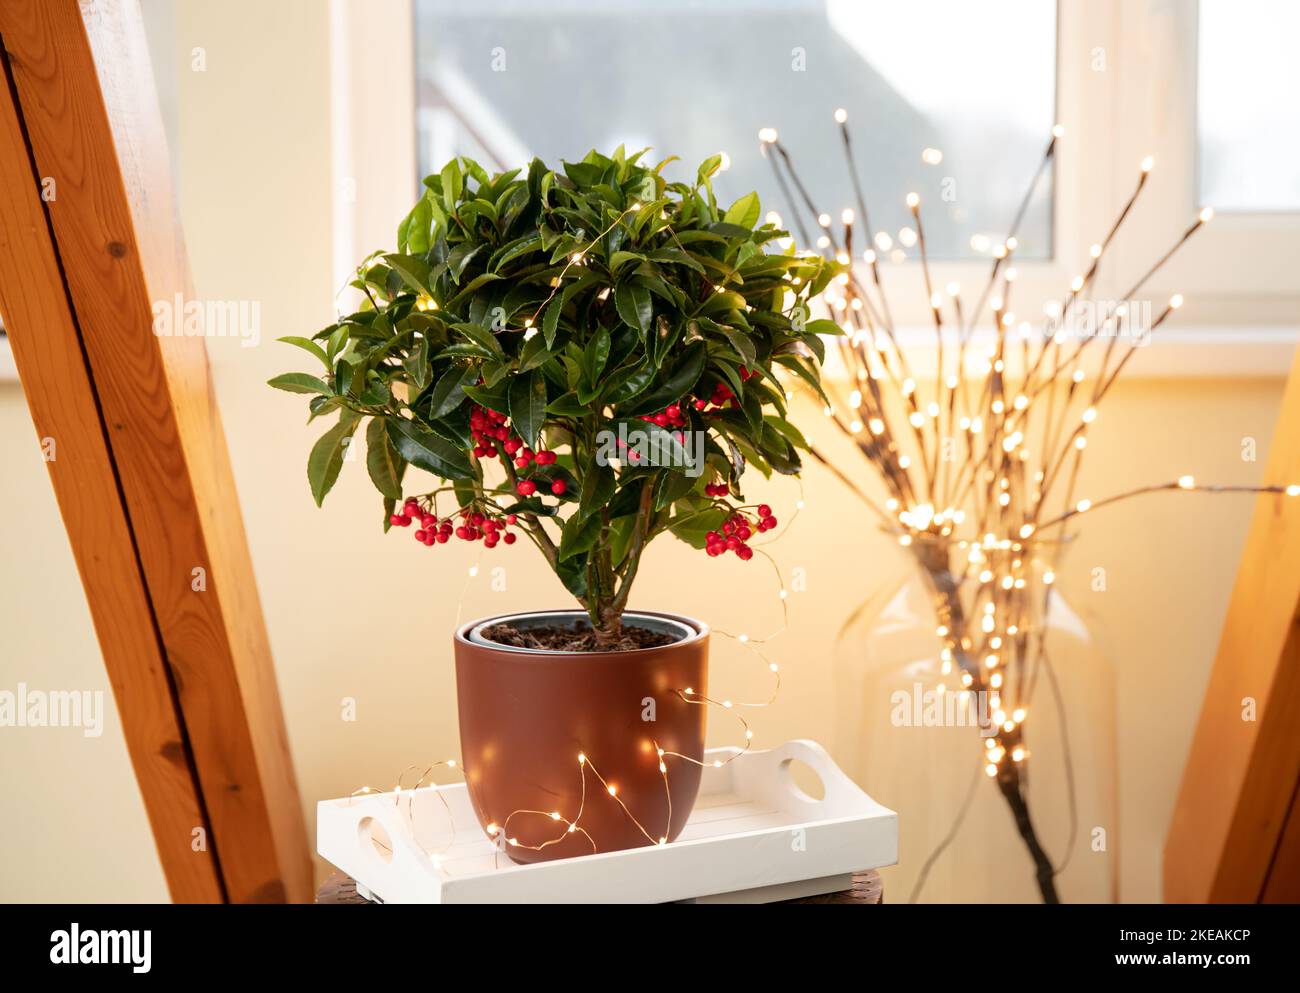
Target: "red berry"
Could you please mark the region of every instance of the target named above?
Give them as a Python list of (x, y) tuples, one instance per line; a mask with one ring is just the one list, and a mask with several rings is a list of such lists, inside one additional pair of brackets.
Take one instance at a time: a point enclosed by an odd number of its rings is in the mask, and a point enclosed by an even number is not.
[(566, 480), (560, 479), (555, 479), (551, 485), (551, 491), (554, 495), (559, 496), (564, 494), (567, 488)]
[(391, 526), (402, 526), (401, 521), (402, 520), (401, 515), (394, 513), (390, 515), (389, 521)]
[(746, 561), (750, 560), (753, 555), (753, 550), (747, 545), (741, 544), (736, 550), (737, 555), (741, 560)]
[(530, 480), (523, 480), (518, 483), (517, 492), (522, 496), (526, 497), (530, 496), (536, 492), (537, 484)]
[(514, 544), (517, 536), (511, 532), (503, 532), (503, 541), (508, 545)]
[(439, 531), (435, 537), (436, 542), (440, 544), (447, 543), (450, 538), (450, 533), (443, 531)]
[(470, 534), (469, 529), (462, 525), (455, 529), (455, 536), (460, 539), (464, 540), (468, 540)]
[(417, 541), (424, 542), (427, 533), (423, 530), (418, 530), (414, 532), (414, 536)]
[(517, 515), (512, 513), (512, 514), (507, 515), (505, 520), (507, 525), (515, 525), (517, 522)]
[(776, 528), (778, 524), (777, 518), (771, 515), (769, 515), (764, 518), (763, 523), (768, 531)]
[(515, 465), (517, 469), (526, 469), (529, 464), (529, 460), (521, 456), (521, 457), (515, 459)]
[(769, 505), (761, 504), (757, 509), (757, 511), (759, 518), (766, 518), (772, 515), (772, 511)]

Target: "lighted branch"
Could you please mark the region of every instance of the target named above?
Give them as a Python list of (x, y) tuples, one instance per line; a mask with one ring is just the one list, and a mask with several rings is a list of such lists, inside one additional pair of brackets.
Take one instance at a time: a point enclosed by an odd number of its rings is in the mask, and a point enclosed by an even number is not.
[[(759, 147), (771, 164), (799, 229), (816, 231), (815, 248), (844, 266), (821, 298), (845, 333), (835, 341), (850, 382), (826, 385), (818, 391), (826, 416), (860, 453), (885, 493), (883, 506), (823, 449), (811, 454), (851, 489), (916, 561), (934, 602), (942, 690), (951, 679), (957, 692), (986, 693), (999, 730), (985, 745), (985, 768), (1006, 800), (1031, 859), (1042, 897), (1057, 900), (1054, 866), (1031, 818), (1022, 769), (1030, 758), (1026, 731), (1039, 669), (1046, 664), (1045, 626), (1063, 543), (1055, 538), (1069, 520), (1092, 507), (1163, 489), (1300, 494), (1295, 486), (1196, 486), (1187, 477), (1172, 483), (1141, 487), (1095, 503), (1074, 498), (1091, 424), (1138, 346), (1167, 323), (1184, 303), (1178, 293), (1144, 326), (1137, 296), (1213, 215), (1203, 209), (1116, 302), (1093, 299), (1115, 240), (1149, 185), (1155, 162), (1149, 157), (1140, 162), (1136, 183), (1113, 221), (1087, 251), (1087, 264), (1040, 316), (1027, 320), (1016, 315), (1018, 233), (1037, 189), (1064, 140), (1064, 128), (1055, 127), (1003, 241), (989, 244), (989, 277), (970, 308), (956, 283), (940, 293), (931, 270), (929, 239), (919, 192), (904, 197), (912, 225), (896, 234), (872, 229), (846, 111), (834, 113), (856, 203), (841, 210), (838, 229), (797, 174), (793, 157), (771, 127), (759, 132)], [(919, 265), (933, 337), (934, 359), (924, 378), (916, 373), (890, 309), (884, 256), (897, 262), (912, 257)], [(921, 161), (932, 166), (943, 160), (940, 150), (926, 149)], [(859, 250), (861, 277), (851, 266)]]

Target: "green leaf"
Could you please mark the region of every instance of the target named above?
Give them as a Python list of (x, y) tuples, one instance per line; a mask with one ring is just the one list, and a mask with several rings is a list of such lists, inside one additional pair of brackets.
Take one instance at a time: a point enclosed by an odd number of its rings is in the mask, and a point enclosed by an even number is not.
[(534, 335), (524, 343), (520, 351), (518, 362), (518, 372), (526, 372), (543, 364), (553, 356), (548, 349), (544, 336), (540, 335)]
[(650, 385), (658, 371), (653, 363), (647, 362), (633, 370), (624, 378), (620, 381), (612, 384), (608, 394), (604, 398), (607, 403), (616, 404), (632, 399), (641, 393)]
[(585, 348), (583, 357), (584, 371), (588, 382), (594, 385), (598, 385), (600, 376), (603, 371), (610, 352), (611, 340), (609, 332), (604, 328), (600, 328), (592, 337)]
[(425, 197), (421, 197), (409, 215), (404, 232), (406, 249), (413, 255), (422, 255), (428, 252), (430, 247), (430, 231), (433, 219), (432, 203)]
[(698, 382), (703, 372), (707, 357), (707, 345), (702, 341), (697, 341), (688, 346), (674, 370), (664, 382), (653, 390), (637, 399), (630, 409), (619, 413), (626, 415), (632, 415), (658, 411), (686, 395)]
[(372, 418), (367, 429), (367, 466), (372, 482), (383, 496), (396, 500), (402, 497), (401, 479), (406, 465), (388, 439), (384, 421), (380, 418)]
[(660, 474), (656, 484), (654, 500), (654, 508), (656, 512), (661, 511), (689, 493), (693, 490), (698, 476), (694, 477), (681, 472), (668, 471)]
[(355, 415), (351, 416), (345, 410), (337, 424), (326, 432), (314, 445), (309, 455), (308, 466), (308, 480), (317, 506), (321, 505), (324, 498), (336, 482), (350, 442), (359, 422)]
[(740, 198), (726, 211), (723, 219), (725, 223), (734, 225), (746, 229), (746, 234), (753, 228), (759, 218), (761, 208), (757, 192), (751, 192)]
[(298, 347), (310, 352), (319, 359), (328, 370), (330, 364), (325, 352), (316, 342), (310, 339), (298, 336), (285, 336), (277, 339), (279, 341), (292, 344)]
[(760, 433), (763, 425), (762, 399), (756, 390), (746, 390), (741, 402), (742, 410), (752, 430), (756, 433)]
[(843, 336), (845, 333), (841, 326), (831, 320), (822, 318), (807, 322), (804, 328), (804, 331), (822, 335)]
[(452, 480), (474, 478), (473, 470), (466, 454), (447, 440), (406, 419), (386, 421), (389, 439), (403, 459), (442, 478)]
[(781, 355), (776, 357), (776, 362), (792, 371), (812, 387), (817, 393), (825, 404), (830, 405), (830, 401), (822, 388), (819, 377), (802, 362), (798, 356), (788, 355)]
[(429, 395), (429, 417), (434, 419), (443, 417), (458, 407), (465, 398), (464, 386), (472, 384), (477, 377), (477, 371), (472, 365), (468, 367), (453, 365), (440, 378)]
[(503, 354), (501, 344), (493, 332), (480, 325), (472, 323), (459, 323), (452, 326), (455, 330), (491, 354), (499, 356)]
[(545, 415), (547, 396), (545, 379), (540, 370), (534, 369), (527, 373), (516, 375), (510, 382), (508, 390), (509, 413), (513, 427), (528, 447), (535, 448)]
[(560, 562), (555, 570), (558, 577), (569, 592), (576, 598), (581, 599), (585, 598), (588, 592), (586, 572), (587, 554), (579, 554), (567, 560)]
[(615, 492), (617, 481), (615, 474), (608, 464), (601, 464), (596, 461), (598, 453), (594, 453), (591, 461), (583, 475), (577, 516), (585, 519), (609, 503)]
[(697, 171), (697, 184), (702, 185), (708, 179), (717, 172), (721, 165), (722, 159), (721, 154), (716, 154), (704, 160), (699, 167)]
[(303, 373), (287, 373), (275, 377), (268, 381), (269, 386), (289, 392), (301, 394), (313, 394), (330, 395), (332, 392), (326, 383), (319, 378)]
[(533, 232), (512, 242), (501, 249), (489, 260), (488, 267), (489, 271), (497, 272), (507, 263), (518, 257), (537, 250), (541, 248), (541, 236), (537, 232)]
[(330, 335), (327, 341), (326, 353), (329, 362), (332, 364), (348, 340), (349, 336), (349, 328), (345, 325), (339, 325)]
[(557, 506), (543, 504), (541, 499), (534, 496), (516, 502), (503, 508), (502, 514), (527, 514), (542, 517), (553, 517), (557, 515), (558, 510)]
[[(624, 516), (638, 513), (641, 496), (646, 480), (644, 474), (629, 479), (621, 485), (613, 500), (609, 504), (609, 516), (612, 520)], [(622, 474), (626, 477), (626, 471)]]
[(548, 349), (553, 348), (559, 321), (563, 307), (563, 299), (558, 299), (552, 301), (547, 307), (543, 320), (543, 336)]
[(786, 438), (790, 443), (792, 447), (808, 450), (809, 446), (807, 441), (801, 432), (786, 419), (773, 415), (765, 415), (765, 424)]
[(584, 519), (579, 514), (572, 514), (563, 526), (558, 556), (560, 561), (564, 561), (580, 553), (589, 551), (599, 538), (603, 525), (602, 518), (594, 515)]
[(460, 304), (471, 296), (485, 284), (502, 279), (501, 275), (490, 273), (484, 273), (475, 277), (458, 292), (447, 304), (447, 310), (456, 311)]
[(707, 532), (719, 530), (727, 516), (726, 511), (716, 508), (709, 508), (683, 517), (679, 515), (670, 522), (669, 529), (676, 537), (696, 548), (705, 548)]
[(419, 258), (397, 254), (390, 254), (383, 257), (385, 262), (398, 273), (404, 283), (418, 293), (430, 293), (430, 269), (427, 263)]
[(449, 214), (454, 213), (463, 189), (463, 179), (458, 162), (454, 159), (445, 165), (441, 173), (443, 196), (443, 202)]
[(624, 283), (617, 286), (615, 292), (616, 309), (624, 322), (630, 326), (639, 330), (643, 336), (648, 334), (652, 323), (653, 306), (649, 290), (638, 284)]

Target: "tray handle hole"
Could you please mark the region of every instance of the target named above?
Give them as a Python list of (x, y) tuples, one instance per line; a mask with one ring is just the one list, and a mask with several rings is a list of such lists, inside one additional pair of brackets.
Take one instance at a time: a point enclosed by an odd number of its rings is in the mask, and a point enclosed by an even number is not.
[(385, 827), (373, 817), (367, 816), (358, 823), (358, 835), (363, 849), (371, 852), (385, 864), (390, 864), (393, 859), (393, 848), (391, 839)]
[(808, 764), (798, 759), (785, 759), (780, 766), (784, 779), (793, 792), (805, 801), (816, 802), (825, 799), (825, 784), (820, 775)]

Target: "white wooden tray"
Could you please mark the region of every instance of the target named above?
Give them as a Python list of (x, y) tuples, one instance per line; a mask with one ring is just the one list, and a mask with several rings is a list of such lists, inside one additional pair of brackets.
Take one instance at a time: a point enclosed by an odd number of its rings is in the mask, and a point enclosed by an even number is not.
[[(516, 866), (488, 839), (477, 822), (463, 783), (324, 801), (317, 804), (318, 853), (356, 880), (359, 893), (384, 903), (653, 903), (685, 900), (762, 902), (846, 889), (851, 872), (893, 864), (897, 860), (898, 815), (873, 801), (842, 772), (819, 744), (799, 739), (770, 750), (711, 749), (705, 753), (706, 763), (736, 757), (719, 768), (705, 766), (698, 800), (679, 839), (673, 843)], [(815, 800), (794, 784), (789, 766), (795, 759), (809, 765), (822, 781), (825, 796)]]

